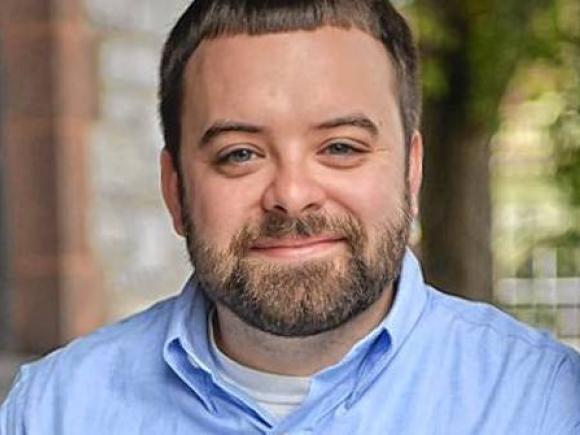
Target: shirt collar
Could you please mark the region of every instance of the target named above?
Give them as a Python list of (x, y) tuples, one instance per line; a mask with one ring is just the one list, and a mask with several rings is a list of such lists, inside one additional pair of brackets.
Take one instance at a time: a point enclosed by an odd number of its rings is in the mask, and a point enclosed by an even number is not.
[[(387, 315), (381, 323), (365, 337), (355, 344), (339, 365), (349, 359), (354, 358), (362, 352), (366, 352), (379, 337), (385, 336), (391, 353), (396, 352), (406, 339), (418, 321), (426, 304), (428, 295), (419, 262), (411, 250), (407, 249), (402, 263), (400, 276), (396, 285), (393, 303)], [(383, 345), (381, 351), (386, 351)]]
[[(389, 350), (389, 354), (394, 354), (407, 338), (419, 319), (427, 301), (427, 294), (419, 262), (411, 251), (407, 250), (404, 258), (393, 304), (387, 316), (375, 329), (353, 347), (341, 362), (335, 366), (323, 371), (320, 375), (328, 375), (332, 377), (337, 370), (349, 366), (362, 354), (370, 352), (378, 352), (383, 353)], [(164, 359), (174, 370), (178, 371), (178, 365), (171, 353), (175, 347), (180, 348), (198, 368), (206, 372), (208, 376), (214, 377), (214, 364), (208, 343), (207, 318), (211, 304), (205, 296), (194, 274), (186, 284), (181, 294), (176, 298), (164, 345)], [(387, 336), (386, 345), (376, 346), (377, 338)], [(182, 378), (185, 374), (179, 373)]]
[(428, 294), (419, 262), (410, 249), (407, 249), (403, 262), (400, 276), (393, 304), (388, 314), (382, 323), (382, 325), (389, 333), (391, 340), (392, 351), (396, 351), (403, 343), (407, 338), (421, 316), (427, 302)]
[(164, 345), (165, 353), (171, 343), (177, 342), (198, 368), (210, 373), (212, 362), (208, 340), (207, 320), (211, 304), (201, 289), (199, 282), (196, 276), (192, 275), (185, 285), (182, 292), (175, 301), (169, 326)]
[[(410, 249), (407, 249), (401, 268), (401, 272), (395, 290), (395, 294), (392, 306), (387, 315), (379, 325), (356, 344), (339, 363), (322, 371), (316, 376), (314, 386), (320, 381), (327, 385), (345, 384), (353, 382), (352, 388), (357, 392), (351, 399), (355, 400), (373, 380), (386, 366), (410, 334), (420, 317), (426, 304), (428, 295), (418, 261)], [(357, 372), (359, 376), (353, 376), (353, 371)]]

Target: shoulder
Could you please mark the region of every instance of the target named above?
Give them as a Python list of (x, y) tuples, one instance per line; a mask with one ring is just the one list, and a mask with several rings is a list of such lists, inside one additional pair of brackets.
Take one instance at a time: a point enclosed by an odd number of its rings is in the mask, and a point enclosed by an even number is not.
[(551, 389), (552, 384), (563, 366), (570, 367), (571, 372), (575, 374), (578, 383), (580, 383), (580, 354), (573, 349), (555, 339), (549, 332), (536, 329), (521, 322), (490, 304), (470, 301), (448, 295), (429, 287), (429, 306), (423, 328), (430, 330), (436, 347), (453, 346), (453, 356), (469, 365), (473, 371), (479, 370), (484, 374), (496, 373), (510, 378), (514, 382), (520, 382), (525, 385), (532, 380), (537, 385), (544, 381), (545, 392)]
[(71, 406), (71, 401), (83, 401), (88, 396), (106, 398), (106, 392), (119, 383), (116, 378), (121, 371), (128, 381), (143, 376), (154, 376), (155, 371), (162, 370), (162, 351), (173, 309), (175, 298), (170, 298), (157, 304), (146, 310), (114, 324), (100, 329), (89, 335), (77, 339), (37, 361), (22, 366), (10, 392), (0, 411), (0, 428), (4, 429), (3, 425), (14, 428), (17, 421), (23, 421), (30, 412), (41, 413), (55, 409), (59, 406)]
[(88, 335), (75, 339), (65, 346), (55, 351), (43, 358), (26, 366), (30, 372), (43, 371), (50, 371), (61, 366), (66, 368), (69, 373), (78, 371), (86, 366), (98, 366), (106, 362), (110, 364), (116, 359), (131, 355), (139, 355), (142, 361), (144, 356), (149, 355), (152, 346), (156, 347), (160, 352), (165, 338), (176, 298), (173, 297), (160, 302), (145, 310), (113, 324), (103, 327)]
[(495, 382), (495, 396), (502, 394), (513, 401), (517, 397), (517, 403), (529, 405), (545, 428), (537, 433), (575, 433), (570, 431), (580, 426), (580, 355), (573, 349), (559, 342), (548, 333), (528, 326), (489, 304), (472, 302), (444, 294), (430, 287), (428, 326), (438, 332), (436, 340), (442, 348), (446, 341), (451, 341), (456, 360), (469, 368), (469, 376), (483, 385), (491, 380)]
[(431, 311), (439, 320), (452, 324), (459, 330), (467, 334), (485, 337), (487, 341), (495, 343), (499, 348), (506, 345), (524, 348), (532, 352), (537, 351), (549, 353), (556, 359), (569, 359), (577, 363), (579, 356), (577, 352), (554, 339), (549, 332), (540, 330), (527, 325), (518, 320), (494, 306), (486, 303), (470, 301), (443, 293), (433, 288), (429, 287)]

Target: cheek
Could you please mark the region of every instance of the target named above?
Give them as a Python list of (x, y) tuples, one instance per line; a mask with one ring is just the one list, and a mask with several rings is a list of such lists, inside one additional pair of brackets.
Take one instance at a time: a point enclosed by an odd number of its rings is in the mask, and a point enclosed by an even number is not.
[(252, 211), (259, 202), (259, 193), (256, 187), (258, 183), (248, 183), (241, 180), (233, 180), (204, 173), (200, 171), (198, 176), (193, 178), (190, 183), (190, 189), (189, 200), (191, 217), (199, 234), (205, 240), (221, 247), (228, 246), (233, 236), (237, 234), (245, 224), (251, 222), (252, 216)]
[(403, 172), (383, 165), (377, 165), (343, 178), (337, 178), (329, 188), (329, 197), (343, 208), (356, 217), (368, 228), (381, 226), (387, 221), (391, 222), (397, 219), (400, 210), (403, 206), (403, 197), (405, 185)]

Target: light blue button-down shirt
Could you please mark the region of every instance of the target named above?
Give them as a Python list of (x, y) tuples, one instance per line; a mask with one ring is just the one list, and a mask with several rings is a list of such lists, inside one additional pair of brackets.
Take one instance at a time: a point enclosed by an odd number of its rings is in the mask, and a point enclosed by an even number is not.
[(207, 328), (208, 303), (194, 278), (190, 280), (182, 293), (124, 321), (77, 340), (39, 361), (22, 368), (9, 396), (0, 409), (0, 435), (73, 434), (77, 435), (218, 434), (403, 434), (580, 435), (580, 354), (519, 323), (488, 305), (471, 303), (442, 294), (425, 284), (416, 260), (409, 252), (405, 259), (393, 307), (382, 323), (350, 351), (340, 363), (315, 375), (305, 402), (285, 420), (277, 421), (242, 392), (219, 379), (208, 345)]

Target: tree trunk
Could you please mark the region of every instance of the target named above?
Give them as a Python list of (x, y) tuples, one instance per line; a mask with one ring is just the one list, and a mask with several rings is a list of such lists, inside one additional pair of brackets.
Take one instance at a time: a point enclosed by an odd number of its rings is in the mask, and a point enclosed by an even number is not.
[[(445, 291), (471, 299), (488, 301), (492, 300), (492, 261), (490, 233), (491, 221), (491, 210), (489, 186), (489, 140), (492, 133), (495, 114), (487, 114), (487, 119), (478, 119), (473, 112), (473, 101), (478, 71), (473, 70), (469, 43), (470, 25), (460, 7), (439, 9), (443, 28), (452, 30), (461, 43), (449, 46), (428, 47), (429, 40), (423, 46), (427, 61), (435, 59), (446, 82), (445, 93), (426, 96), (423, 121), (423, 131), (425, 138), (425, 170), (421, 204), (422, 242), (421, 250), (427, 281)], [(432, 0), (436, 5), (440, 0)]]
[(492, 258), (490, 244), (491, 212), (488, 163), (489, 155), (489, 141), (485, 134), (467, 128), (448, 134), (442, 134), (438, 130), (445, 129), (445, 124), (434, 124), (425, 120), (425, 130), (428, 141), (426, 145), (425, 170), (421, 208), (422, 234), (422, 255), (426, 276), (429, 282), (445, 291), (471, 299), (488, 301), (492, 300)]
[(444, 290), (472, 299), (491, 301), (492, 297), (491, 211), (489, 165), (489, 142), (498, 124), (498, 110), (501, 100), (519, 62), (527, 58), (535, 56), (542, 50), (532, 37), (537, 31), (537, 22), (550, 26), (546, 18), (553, 15), (552, 3), (546, 0), (491, 0), (483, 2), (479, 0), (414, 0), (413, 4), (419, 17), (420, 39), (426, 82), (423, 132), (425, 137), (425, 174), (421, 216), (423, 232), (421, 252), (428, 281)]

